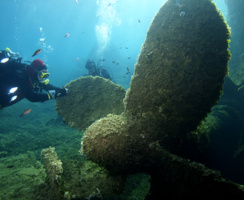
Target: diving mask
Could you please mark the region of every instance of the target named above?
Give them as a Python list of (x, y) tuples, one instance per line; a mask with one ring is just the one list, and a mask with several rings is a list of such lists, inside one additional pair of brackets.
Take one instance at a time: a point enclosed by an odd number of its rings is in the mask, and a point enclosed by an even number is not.
[(41, 80), (45, 79), (49, 77), (50, 73), (44, 72), (39, 72), (39, 75), (38, 75)]

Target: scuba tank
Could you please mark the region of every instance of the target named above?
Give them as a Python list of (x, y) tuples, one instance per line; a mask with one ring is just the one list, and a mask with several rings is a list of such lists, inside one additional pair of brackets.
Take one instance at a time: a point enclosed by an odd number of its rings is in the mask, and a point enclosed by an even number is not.
[(22, 58), (18, 52), (14, 53), (16, 52), (12, 52), (9, 48), (4, 49), (6, 50), (1, 50), (0, 53), (0, 63), (5, 63), (9, 61), (18, 62), (16, 63), (21, 63)]
[(19, 53), (15, 53), (13, 52), (8, 48), (4, 49), (6, 50), (0, 50), (0, 76), (2, 76), (12, 70), (14, 70), (20, 68), (22, 58)]

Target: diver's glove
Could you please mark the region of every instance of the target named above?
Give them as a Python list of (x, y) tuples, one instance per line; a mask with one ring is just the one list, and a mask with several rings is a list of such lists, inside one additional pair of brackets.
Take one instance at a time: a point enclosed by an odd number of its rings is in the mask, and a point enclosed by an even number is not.
[(68, 89), (66, 88), (62, 88), (64, 87), (61, 88), (56, 90), (56, 94), (55, 98), (60, 97), (67, 95), (68, 91)]
[(55, 99), (56, 97), (56, 91), (54, 90), (50, 90), (47, 92), (49, 100), (51, 99)]
[(56, 90), (50, 90), (48, 91), (49, 99), (55, 99), (59, 97), (64, 96), (68, 93), (68, 89), (66, 88), (60, 88)]

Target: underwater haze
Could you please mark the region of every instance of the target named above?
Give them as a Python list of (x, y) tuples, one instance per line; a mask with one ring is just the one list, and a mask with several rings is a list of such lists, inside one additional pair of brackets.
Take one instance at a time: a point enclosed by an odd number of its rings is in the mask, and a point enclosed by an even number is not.
[[(1, 14), (0, 12), (1, 28), (0, 39), (1, 49), (8, 47), (14, 52), (19, 52), (24, 61), (33, 61), (31, 55), (38, 49), (42, 49), (42, 53), (35, 57), (43, 60), (48, 67), (51, 74), (50, 79), (52, 83), (61, 86), (87, 73), (85, 66), (87, 59), (92, 59), (101, 66), (109, 71), (114, 81), (127, 89), (129, 86), (131, 73), (126, 75), (127, 67), (133, 72), (136, 61), (142, 45), (145, 39), (147, 31), (154, 16), (165, 0), (155, 0), (153, 1), (145, 0), (76, 0), (54, 0), (50, 1), (46, 0), (3, 0), (1, 4)], [(224, 2), (220, 0), (215, 0), (224, 15), (226, 13), (226, 8)], [(70, 33), (70, 37), (64, 37), (65, 33)], [(100, 58), (105, 61), (99, 62)]]
[[(160, 7), (165, 1), (163, 0), (154, 0), (153, 3), (148, 0), (127, 0), (123, 1), (115, 0), (77, 0), (54, 0), (50, 1), (46, 0), (39, 0), (35, 1), (29, 0), (4, 0), (1, 4), (1, 11), (0, 15), (1, 23), (1, 35), (0, 39), (1, 49), (8, 47), (14, 52), (19, 52), (24, 61), (33, 61), (32, 55), (36, 49), (42, 49), (42, 53), (35, 57), (43, 60), (47, 64), (51, 74), (50, 79), (52, 83), (61, 86), (87, 73), (85, 66), (87, 59), (93, 59), (97, 64), (101, 58), (105, 60), (98, 64), (105, 68), (111, 73), (113, 80), (128, 89), (131, 75), (126, 75), (127, 67), (133, 72), (134, 65), (139, 54), (141, 46), (145, 39), (146, 33), (153, 18)], [(70, 37), (64, 37), (65, 33), (70, 33)]]
[[(111, 76), (113, 82), (121, 86), (126, 90), (130, 88), (130, 84), (136, 64), (152, 20), (166, 0), (1, 0), (0, 22), (1, 26), (0, 39), (0, 50), (4, 50), (7, 46), (11, 51), (20, 53), (23, 62), (33, 61), (35, 59), (42, 59), (47, 66), (50, 73), (50, 84), (61, 87), (80, 77), (90, 75), (85, 66), (88, 59), (94, 60), (97, 66), (107, 70)], [(81, 142), (83, 132), (64, 123), (64, 119), (56, 111), (56, 100), (52, 100), (41, 103), (33, 103), (24, 99), (16, 104), (0, 110), (0, 199), (16, 199), (21, 200), (38, 199), (43, 200), (49, 198), (48, 194), (47, 177), (41, 156), (41, 151), (45, 148), (53, 147), (66, 168), (70, 164), (84, 167), (86, 159), (80, 152)], [(197, 158), (196, 161), (208, 160), (207, 167), (219, 170), (224, 176), (240, 184), (244, 184), (244, 164), (243, 160), (244, 150), (244, 135), (242, 123), (244, 109), (240, 104), (244, 95), (237, 100), (229, 97), (220, 102), (213, 116), (223, 118), (223, 123), (219, 123), (221, 132), (207, 139), (217, 139), (210, 145), (209, 152), (205, 153), (210, 157)], [(130, 183), (125, 188), (131, 198), (124, 197), (120, 199), (144, 199), (150, 188), (150, 175), (141, 174), (137, 177), (129, 177)], [(229, 19), (226, 0), (212, 0), (223, 15), (225, 20)], [(32, 109), (29, 114), (19, 117), (26, 109)], [(141, 198), (135, 194), (139, 190), (144, 192)], [(33, 53), (40, 48), (42, 52), (32, 57)], [(232, 87), (239, 91), (243, 90), (233, 83)], [(182, 0), (175, 0), (175, 5), (180, 5)], [(234, 92), (229, 94), (235, 99)], [(97, 176), (93, 176), (91, 180), (96, 180)], [(90, 170), (83, 170), (84, 174)], [(188, 14), (182, 11), (183, 16)], [(244, 64), (244, 51), (242, 57)], [(74, 102), (66, 102), (70, 105)], [(215, 123), (211, 128), (215, 128)], [(91, 169), (95, 168), (92, 164)], [(68, 197), (64, 199), (73, 199)]]

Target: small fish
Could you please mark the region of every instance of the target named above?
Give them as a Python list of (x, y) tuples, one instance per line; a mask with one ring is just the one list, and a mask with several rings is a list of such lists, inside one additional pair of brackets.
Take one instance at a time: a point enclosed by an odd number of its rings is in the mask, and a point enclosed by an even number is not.
[(18, 117), (21, 117), (30, 113), (31, 111), (31, 109), (27, 109)]
[(138, 20), (139, 24), (141, 21), (139, 18)]
[(112, 63), (117, 63), (114, 61), (112, 61)]
[(9, 58), (3, 58), (0, 62), (3, 63), (5, 63), (9, 61)]
[(128, 59), (131, 59), (131, 57), (128, 57)]
[(76, 3), (78, 7), (78, 0), (76, 0)]
[(127, 71), (126, 74), (129, 74), (130, 72), (129, 67), (127, 67)]
[(33, 57), (36, 55), (40, 54), (42, 50), (41, 49), (37, 49), (39, 50), (36, 50), (32, 56)]
[(79, 60), (78, 56), (74, 61), (75, 62), (77, 62)]
[(70, 35), (70, 33), (67, 33), (63, 36), (65, 37), (69, 37)]

